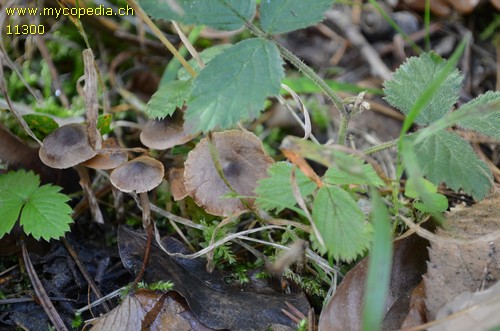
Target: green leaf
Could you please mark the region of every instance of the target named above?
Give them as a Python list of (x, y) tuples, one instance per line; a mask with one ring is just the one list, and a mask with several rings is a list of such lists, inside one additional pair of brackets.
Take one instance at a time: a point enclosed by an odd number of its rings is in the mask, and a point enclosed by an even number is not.
[(194, 128), (194, 131), (208, 131), (217, 127), (226, 128), (234, 126), (237, 122), (257, 117), (263, 108), (266, 97), (279, 94), (281, 80), (284, 75), (281, 59), (277, 47), (270, 41), (257, 38), (243, 40), (217, 56), (205, 67), (193, 81), (193, 88), (188, 101), (188, 108), (184, 116), (187, 125)]
[[(199, 53), (201, 59), (205, 65), (209, 63), (213, 58), (232, 46), (231, 44), (220, 44), (222, 45), (217, 45), (206, 49)], [(188, 80), (192, 77), (183, 66), (179, 70), (177, 75), (179, 80)], [(188, 62), (191, 66), (196, 72), (200, 72), (202, 70), (195, 59), (190, 59)]]
[(112, 119), (113, 119), (111, 114), (103, 114), (98, 116), (97, 124), (97, 128), (100, 132), (102, 136), (111, 132), (111, 125)]
[(382, 323), (386, 312), (384, 302), (386, 302), (390, 284), (392, 257), (392, 235), (388, 212), (378, 192), (372, 190), (373, 211), (372, 216), (374, 227), (374, 240), (369, 259), (365, 295), (363, 302), (363, 330), (381, 330)]
[(470, 101), (458, 109), (457, 112), (467, 112), (472, 111), (480, 107), (482, 107), (488, 111), (488, 113), (481, 116), (475, 116), (459, 122), (459, 125), (467, 129), (473, 130), (478, 132), (500, 140), (500, 107), (499, 103), (500, 99), (500, 92), (489, 91), (481, 95)]
[(38, 139), (43, 140), (46, 136), (59, 127), (57, 123), (54, 119), (50, 117), (45, 115), (33, 114), (23, 115), (23, 118)]
[(445, 211), (448, 207), (448, 201), (445, 195), (437, 193), (437, 186), (431, 182), (422, 177), (410, 177), (406, 182), (404, 195), (410, 198), (417, 199), (423, 198), (427, 198), (425, 202), (418, 201), (414, 203), (415, 208), (421, 211), (426, 212), (432, 212), (436, 213)]
[(148, 0), (138, 0), (139, 4), (147, 14), (157, 19), (172, 20), (181, 22), (186, 24), (207, 25), (217, 29), (226, 30), (234, 30), (239, 28), (254, 15), (256, 8), (255, 0), (213, 0), (209, 1), (189, 0), (177, 0), (173, 1), (178, 5), (178, 8), (170, 8), (168, 1)]
[(332, 6), (333, 0), (310, 0), (306, 1), (300, 0), (262, 0), (260, 8), (260, 17), (261, 25), (264, 31), (270, 34), (274, 34), (288, 32), (307, 27), (325, 19), (322, 14)]
[(48, 240), (52, 238), (58, 238), (69, 230), (69, 225), (72, 221), (70, 215), (72, 210), (66, 203), (69, 199), (66, 195), (59, 193), (61, 188), (57, 186), (45, 185), (39, 187), (40, 182), (39, 177), (32, 172), (27, 172), (22, 170), (15, 172), (10, 172), (4, 175), (0, 176), (0, 213), (2, 216), (2, 222), (0, 222), (0, 237), (11, 231), (11, 230), (18, 218), (26, 234), (30, 234), (37, 240), (41, 238)]
[[(286, 208), (290, 208), (296, 205), (297, 203), (294, 197), (291, 182), (292, 164), (287, 162), (278, 162), (270, 167), (268, 170), (269, 177), (259, 180), (255, 192), (258, 196), (256, 202), (259, 207), (267, 211), (275, 209), (277, 213)], [(297, 168), (295, 171), (296, 178), (296, 182), (302, 196), (305, 197), (313, 192), (317, 185)]]
[(378, 175), (370, 164), (366, 164), (361, 158), (338, 151), (333, 151), (335, 163), (327, 171), (324, 176), (325, 183), (340, 185), (348, 185), (352, 184), (365, 185), (372, 185), (378, 187), (383, 186), (384, 182)]
[(190, 92), (192, 80), (178, 80), (176, 81), (170, 81), (161, 86), (153, 95), (147, 104), (146, 109), (146, 113), (150, 118), (157, 119), (162, 119), (173, 114), (176, 109), (182, 107)]
[(350, 195), (344, 190), (335, 186), (325, 185), (319, 190), (314, 203), (312, 213), (313, 220), (318, 230), (323, 236), (327, 250), (330, 256), (337, 260), (341, 259), (349, 262), (354, 260), (368, 248), (371, 242), (373, 229), (371, 224), (365, 221), (365, 216)]
[[(385, 82), (384, 86), (385, 98), (390, 104), (406, 114), (411, 110), (413, 106), (427, 87), (444, 67), (447, 62), (434, 52), (422, 54), (420, 57), (413, 57), (408, 60), (395, 72), (392, 80)], [(439, 119), (449, 112), (458, 99), (461, 86), (462, 76), (456, 68), (438, 88), (433, 95), (427, 102), (425, 106), (415, 120), (416, 124), (427, 125)]]
[(452, 132), (443, 131), (425, 139), (414, 146), (415, 155), (418, 155), (418, 162), (422, 172), (430, 181), (437, 185), (443, 182), (452, 189), (457, 191), (461, 188), (476, 199), (480, 200), (486, 196), (493, 184), (492, 174), (487, 165), (481, 160), (477, 156), (469, 143)]

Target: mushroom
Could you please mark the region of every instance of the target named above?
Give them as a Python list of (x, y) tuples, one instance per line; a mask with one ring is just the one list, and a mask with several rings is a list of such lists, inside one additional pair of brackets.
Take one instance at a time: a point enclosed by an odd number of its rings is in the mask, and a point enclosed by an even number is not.
[(177, 110), (172, 116), (159, 120), (151, 120), (147, 122), (140, 135), (141, 142), (147, 147), (159, 150), (163, 150), (171, 148), (175, 146), (183, 144), (191, 140), (195, 135), (192, 134), (192, 130), (184, 125), (183, 115), (182, 111)]
[(80, 177), (80, 184), (89, 203), (93, 219), (98, 223), (104, 223), (102, 215), (98, 205), (97, 200), (91, 188), (91, 182), (86, 168), (80, 164), (95, 156), (97, 153), (90, 145), (86, 129), (83, 124), (74, 123), (61, 126), (45, 137), (42, 147), (39, 150), (39, 157), (43, 163), (53, 168), (64, 169), (71, 167), (75, 167)]
[(162, 163), (148, 156), (141, 156), (124, 163), (113, 170), (110, 175), (111, 184), (119, 190), (126, 193), (136, 192), (140, 195), (141, 206), (143, 210), (143, 216), (142, 218), (144, 227), (147, 228), (150, 224), (150, 207), (147, 192), (155, 188), (162, 182), (164, 174), (164, 168)]
[[(261, 140), (249, 131), (232, 130), (212, 134), (211, 141), (207, 138), (202, 139), (188, 155), (185, 165), (184, 175), (186, 191), (195, 201), (198, 205), (204, 208), (210, 214), (221, 216), (226, 216), (245, 209), (243, 202), (248, 205), (253, 204), (253, 199), (225, 198), (224, 196), (233, 191), (242, 196), (252, 196), (259, 180), (266, 177), (268, 168), (274, 161), (265, 153)], [(210, 144), (214, 145), (216, 153), (210, 153)], [(225, 178), (221, 178), (217, 167), (221, 170)], [(218, 160), (211, 157), (215, 156)]]
[(84, 165), (89, 168), (106, 170), (113, 169), (117, 167), (128, 160), (127, 152), (121, 149), (117, 142), (115, 138), (110, 138), (102, 142), (103, 151), (99, 153), (92, 158), (82, 163)]
[(70, 168), (90, 159), (96, 155), (97, 153), (89, 144), (85, 126), (77, 123), (73, 123), (71, 124), (63, 125), (48, 135), (43, 141), (43, 145), (39, 151), (39, 156), (43, 163), (53, 168), (62, 169)]
[(143, 225), (146, 230), (148, 235), (146, 249), (144, 256), (143, 265), (134, 282), (134, 285), (138, 283), (144, 273), (145, 267), (149, 258), (149, 254), (151, 243), (153, 228), (150, 217), (150, 206), (147, 192), (155, 188), (162, 182), (164, 174), (164, 168), (162, 163), (157, 160), (147, 156), (141, 156), (126, 162), (116, 168), (111, 172), (110, 179), (112, 185), (122, 192), (129, 193), (134, 192), (140, 194), (140, 202), (142, 210), (142, 217)]

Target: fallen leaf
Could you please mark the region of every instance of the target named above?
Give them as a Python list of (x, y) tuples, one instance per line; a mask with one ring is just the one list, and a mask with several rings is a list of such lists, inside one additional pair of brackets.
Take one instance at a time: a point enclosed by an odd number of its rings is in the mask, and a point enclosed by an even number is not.
[[(439, 309), (463, 292), (471, 292), (476, 291), (482, 287), (487, 288), (500, 278), (500, 256), (496, 250), (500, 245), (500, 238), (493, 240), (483, 241), (473, 240), (477, 238), (497, 231), (500, 227), (500, 194), (485, 200), (471, 207), (447, 214), (446, 222), (443, 228), (437, 230), (436, 234), (445, 239), (441, 241), (433, 241), (429, 253), (430, 259), (427, 273), (424, 277), (426, 292), (426, 307), (429, 320), (434, 320)], [(462, 244), (451, 242), (444, 240), (449, 237), (463, 240)]]
[(436, 321), (442, 320), (443, 323), (427, 329), (430, 331), (464, 331), (473, 330), (478, 331), (497, 330), (500, 325), (500, 282), (498, 282), (487, 290), (474, 293), (466, 292), (459, 295), (453, 300), (445, 305), (438, 311)]
[[(217, 271), (210, 274), (205, 271), (206, 260), (200, 258), (192, 259), (173, 258), (161, 250), (155, 243), (151, 248), (150, 259), (144, 275), (144, 280), (149, 283), (161, 280), (171, 280), (174, 284), (174, 290), (185, 298), (191, 311), (199, 321), (208, 327), (215, 329), (246, 330), (266, 330), (270, 325), (277, 324), (293, 328), (297, 326), (281, 311), (288, 308), (285, 302), (289, 303), (305, 315), (307, 315), (309, 304), (304, 294), (300, 293), (285, 294), (275, 291), (271, 288), (254, 285), (227, 284), (224, 280), (227, 275)], [(134, 231), (125, 227), (120, 227), (118, 231), (118, 240), (121, 259), (126, 268), (136, 274), (141, 267), (146, 241), (144, 233)], [(173, 238), (167, 238), (162, 241), (162, 245), (170, 252), (186, 253), (186, 249)]]
[[(389, 294), (385, 304), (386, 315), (384, 321), (384, 330), (398, 329), (408, 312), (410, 303), (410, 295), (413, 289), (419, 284), (426, 269), (426, 263), (428, 256), (427, 247), (428, 241), (414, 234), (394, 243), (394, 252), (392, 264)], [(368, 263), (368, 258), (364, 258), (352, 269), (347, 274), (332, 298), (322, 311), (319, 321), (319, 330), (335, 331), (340, 330), (362, 330), (362, 313), (364, 293)]]

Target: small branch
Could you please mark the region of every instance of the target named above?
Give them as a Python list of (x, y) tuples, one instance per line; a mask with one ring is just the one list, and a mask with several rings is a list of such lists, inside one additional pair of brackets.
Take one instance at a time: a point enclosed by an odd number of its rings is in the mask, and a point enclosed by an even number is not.
[(195, 71), (188, 63), (178, 52), (176, 49), (168, 40), (142, 9), (135, 0), (128, 0), (128, 2), (133, 8), (136, 13), (149, 27), (156, 36), (167, 48), (189, 73), (194, 78), (197, 74)]
[(338, 135), (338, 142), (336, 142), (340, 145), (344, 145), (346, 141), (347, 132), (348, 126), (350, 119), (350, 114), (348, 114), (346, 115), (341, 117), (341, 121), (339, 130)]
[(59, 314), (58, 314), (56, 309), (50, 300), (47, 293), (44, 288), (34, 269), (25, 245), (23, 241), (21, 241), (21, 247), (23, 260), (29, 277), (36, 295), (40, 301), (40, 303), (46, 313), (53, 324), (56, 330), (61, 331), (66, 331), (68, 330)]

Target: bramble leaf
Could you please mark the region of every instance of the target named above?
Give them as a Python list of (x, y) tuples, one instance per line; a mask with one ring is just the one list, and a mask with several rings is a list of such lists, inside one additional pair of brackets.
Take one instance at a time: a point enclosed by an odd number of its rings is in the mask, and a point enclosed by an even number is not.
[(167, 116), (171, 116), (178, 107), (182, 107), (190, 92), (192, 80), (178, 80), (174, 81), (170, 81), (160, 87), (153, 95), (147, 104), (146, 113), (151, 119), (162, 119)]
[(193, 81), (193, 88), (187, 103), (188, 108), (184, 116), (185, 122), (189, 127), (193, 127), (194, 131), (208, 131), (217, 127), (226, 128), (234, 126), (237, 122), (257, 117), (263, 108), (266, 97), (279, 94), (281, 80), (284, 75), (283, 64), (276, 46), (268, 40), (255, 38), (242, 41), (212, 59)]
[(255, 0), (249, 0), (245, 1), (237, 0), (218, 0), (208, 1), (186, 0), (175, 0), (176, 8), (170, 7), (170, 2), (166, 1), (150, 0), (138, 0), (139, 4), (146, 13), (154, 18), (181, 22), (186, 24), (207, 25), (217, 29), (226, 30), (234, 30), (240, 28), (246, 21), (251, 19), (255, 12), (256, 8), (256, 4)]
[(365, 185), (372, 185), (378, 187), (383, 186), (384, 183), (370, 164), (366, 164), (361, 158), (345, 153), (338, 151), (333, 151), (335, 163), (328, 169), (324, 176), (325, 183), (340, 185), (348, 185), (352, 184)]
[(492, 137), (500, 140), (500, 109), (499, 105), (500, 99), (500, 92), (488, 91), (465, 104), (458, 109), (457, 112), (466, 112), (478, 107), (483, 106), (488, 108), (492, 108), (490, 113), (479, 116), (475, 116), (459, 122), (459, 125), (463, 127)]
[[(418, 57), (412, 57), (399, 67), (394, 74), (393, 79), (384, 83), (384, 91), (386, 95), (385, 99), (393, 106), (399, 109), (402, 113), (407, 114), (423, 92), (442, 68), (446, 65), (446, 61), (434, 52), (429, 53), (424, 53)], [(462, 80), (462, 76), (456, 68), (445, 80), (431, 99), (427, 103), (415, 120), (416, 124), (427, 125), (439, 119), (449, 112), (458, 99)]]
[(372, 224), (365, 221), (365, 216), (351, 196), (344, 190), (336, 186), (324, 185), (318, 192), (314, 204), (312, 213), (313, 220), (318, 230), (322, 235), (324, 239), (328, 254), (337, 260), (341, 259), (348, 262), (353, 260), (364, 251), (369, 248), (372, 239), (373, 229)]
[(311, 0), (307, 1), (299, 0), (264, 0), (261, 2), (260, 13), (260, 17), (261, 25), (264, 31), (270, 34), (274, 34), (288, 32), (306, 27), (314, 24), (324, 19), (323, 14), (327, 9), (331, 7), (333, 0)]
[[(220, 44), (222, 45), (217, 45), (206, 49), (199, 53), (201, 59), (205, 65), (209, 62), (216, 56), (223, 52), (225, 50), (232, 46), (229, 44)], [(181, 67), (177, 74), (178, 79), (183, 80), (187, 80), (192, 78), (188, 71), (183, 67)], [(188, 62), (195, 71), (198, 72), (202, 70), (195, 59), (190, 59)]]
[(432, 183), (424, 178), (420, 177), (409, 177), (406, 183), (404, 195), (410, 198), (417, 199), (421, 198), (422, 193), (428, 197), (428, 201), (425, 203), (418, 201), (414, 203), (415, 208), (422, 211), (427, 212), (443, 212), (448, 209), (448, 199), (444, 195), (437, 193), (437, 186)]
[(433, 183), (437, 185), (443, 182), (453, 190), (457, 191), (461, 188), (476, 199), (480, 200), (485, 197), (493, 185), (493, 181), (491, 172), (487, 165), (481, 160), (478, 157), (468, 142), (452, 132), (445, 131), (441, 131), (414, 145), (415, 155), (418, 155), (418, 162), (423, 175), (424, 175)]
[(30, 234), (37, 240), (41, 238), (48, 240), (52, 238), (58, 238), (69, 230), (69, 224), (73, 221), (70, 215), (72, 210), (66, 203), (69, 199), (67, 196), (59, 192), (61, 188), (57, 186), (45, 185), (39, 187), (40, 181), (39, 177), (32, 172), (25, 172), (23, 169), (16, 172), (11, 172), (0, 176), (0, 213), (4, 219), (0, 223), (0, 237), (9, 232), (10, 232), (18, 218), (26, 234)]
[[(285, 162), (278, 162), (270, 167), (268, 170), (269, 177), (259, 180), (255, 192), (258, 196), (256, 202), (259, 207), (267, 211), (276, 209), (277, 214), (284, 209), (295, 206), (297, 203), (294, 197), (291, 181), (292, 164)], [(296, 169), (295, 172), (297, 185), (303, 197), (309, 195), (314, 191), (316, 184), (298, 169)]]

